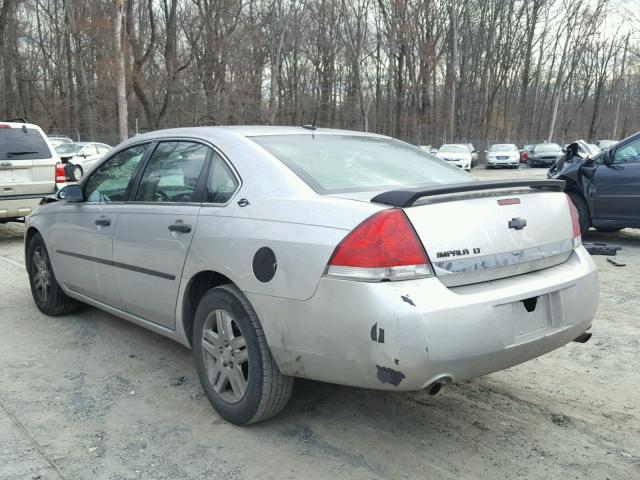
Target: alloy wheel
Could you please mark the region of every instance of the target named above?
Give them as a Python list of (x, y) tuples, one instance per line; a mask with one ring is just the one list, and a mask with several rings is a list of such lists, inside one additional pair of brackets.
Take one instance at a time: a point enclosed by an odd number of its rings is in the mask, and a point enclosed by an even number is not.
[(47, 302), (51, 288), (51, 273), (46, 253), (41, 246), (37, 246), (34, 250), (32, 256), (32, 271), (33, 281), (38, 297), (41, 302)]
[(83, 172), (82, 173), (82, 168), (78, 166), (75, 166), (73, 170), (73, 175), (75, 180), (79, 182), (81, 180)]
[(238, 324), (230, 313), (222, 309), (217, 309), (210, 312), (204, 324), (201, 346), (203, 353), (205, 368), (210, 382), (215, 392), (227, 403), (234, 404), (242, 400), (248, 387), (249, 369), (249, 359), (245, 339)]

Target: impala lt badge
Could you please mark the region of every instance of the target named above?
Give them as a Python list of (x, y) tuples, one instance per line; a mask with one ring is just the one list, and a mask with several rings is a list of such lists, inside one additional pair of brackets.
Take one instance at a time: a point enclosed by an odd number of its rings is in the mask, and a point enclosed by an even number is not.
[(521, 230), (525, 227), (526, 227), (527, 223), (526, 219), (525, 219), (518, 217), (517, 218), (513, 218), (508, 222), (508, 226), (510, 229)]

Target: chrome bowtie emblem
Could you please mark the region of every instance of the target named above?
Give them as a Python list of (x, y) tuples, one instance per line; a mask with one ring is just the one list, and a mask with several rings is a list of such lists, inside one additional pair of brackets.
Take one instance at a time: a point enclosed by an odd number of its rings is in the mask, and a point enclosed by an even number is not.
[(525, 227), (526, 227), (527, 223), (526, 219), (525, 219), (518, 217), (517, 218), (513, 218), (508, 222), (508, 226), (510, 229), (521, 230)]

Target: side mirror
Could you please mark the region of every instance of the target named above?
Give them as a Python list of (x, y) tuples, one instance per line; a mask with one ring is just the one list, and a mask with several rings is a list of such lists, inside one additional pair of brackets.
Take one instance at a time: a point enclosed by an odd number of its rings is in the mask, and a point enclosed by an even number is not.
[(609, 165), (613, 164), (614, 156), (614, 152), (611, 150), (606, 150), (603, 154), (603, 160), (602, 160), (604, 165)]
[(83, 194), (82, 189), (80, 185), (74, 184), (76, 185), (68, 185), (64, 187), (57, 192), (56, 197), (59, 200), (69, 202), (83, 202)]

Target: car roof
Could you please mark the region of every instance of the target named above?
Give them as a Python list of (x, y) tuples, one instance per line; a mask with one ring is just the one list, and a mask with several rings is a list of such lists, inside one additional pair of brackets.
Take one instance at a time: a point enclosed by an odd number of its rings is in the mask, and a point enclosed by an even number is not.
[(41, 130), (41, 128), (37, 125), (29, 123), (19, 122), (8, 122), (0, 121), (1, 126), (2, 125), (7, 125), (11, 128), (23, 128), (23, 127), (31, 129), (36, 129)]
[(252, 137), (274, 135), (335, 135), (364, 136), (375, 138), (391, 138), (387, 136), (359, 131), (322, 128), (311, 129), (298, 126), (201, 126), (197, 127), (188, 127), (159, 130), (138, 135), (126, 141), (133, 144), (136, 140), (143, 140), (147, 138), (158, 138), (175, 136), (198, 137), (214, 139), (228, 139), (242, 137), (248, 138)]

